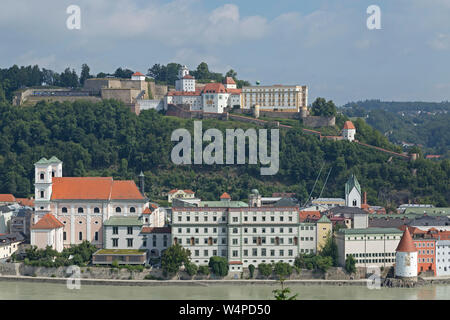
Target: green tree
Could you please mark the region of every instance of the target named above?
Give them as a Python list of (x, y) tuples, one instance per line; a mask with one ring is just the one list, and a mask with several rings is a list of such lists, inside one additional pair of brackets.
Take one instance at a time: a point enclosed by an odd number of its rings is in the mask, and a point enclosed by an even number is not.
[(209, 266), (214, 274), (218, 276), (225, 277), (228, 273), (228, 262), (226, 258), (217, 256), (212, 256), (211, 258), (210, 256)]
[(255, 266), (252, 264), (251, 263), (248, 267), (250, 275), (250, 278), (253, 278), (254, 276)]
[(92, 78), (93, 77), (89, 74), (90, 70), (89, 66), (87, 64), (83, 64), (82, 67), (80, 77), (80, 82), (81, 86), (83, 86), (86, 80), (90, 78)]
[(311, 110), (313, 116), (326, 116), (328, 117), (331, 116), (336, 116), (337, 112), (336, 106), (332, 100), (327, 101), (323, 98), (319, 97), (313, 102)]
[(210, 268), (206, 265), (201, 265), (203, 266), (199, 266), (198, 270), (198, 274), (207, 275), (211, 274), (210, 273)]
[(283, 279), (289, 277), (292, 273), (293, 268), (292, 267), (290, 264), (279, 261), (275, 264), (274, 269), (275, 274), (280, 278), (278, 279)]
[(331, 257), (332, 259), (332, 265), (337, 267), (338, 263), (338, 248), (335, 240), (333, 235), (329, 232), (326, 239), (326, 242), (319, 254), (324, 257)]
[(195, 77), (198, 79), (210, 79), (210, 72), (208, 66), (206, 62), (201, 62), (197, 67), (195, 74)]
[(165, 275), (172, 275), (178, 273), (182, 265), (188, 263), (190, 259), (190, 254), (191, 254), (189, 250), (184, 248), (178, 244), (174, 244), (163, 252), (161, 259), (161, 266)]
[(284, 280), (282, 279), (280, 279), (281, 289), (276, 289), (272, 291), (276, 300), (296, 300), (298, 294), (292, 295), (294, 296), (289, 296), (289, 295), (291, 291), (289, 287), (284, 288)]
[(261, 263), (259, 264), (258, 265), (258, 270), (259, 274), (267, 278), (272, 274), (273, 270), (272, 266), (271, 264)]
[(191, 277), (197, 274), (198, 270), (198, 268), (196, 264), (189, 262), (187, 263), (185, 263), (185, 269), (189, 276), (191, 276)]
[(226, 73), (225, 77), (231, 77), (236, 80), (237, 78), (237, 72), (232, 69), (231, 69)]
[(345, 268), (348, 273), (355, 273), (356, 271), (356, 261), (353, 255), (349, 255), (346, 259), (345, 264)]

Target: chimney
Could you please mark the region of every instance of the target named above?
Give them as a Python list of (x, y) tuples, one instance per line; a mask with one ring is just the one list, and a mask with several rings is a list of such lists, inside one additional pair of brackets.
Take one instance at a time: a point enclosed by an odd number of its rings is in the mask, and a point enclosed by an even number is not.
[(364, 192), (364, 204), (367, 205), (367, 194), (368, 193)]
[(145, 189), (144, 184), (145, 176), (142, 171), (142, 169), (139, 175), (140, 189), (141, 194), (145, 197)]

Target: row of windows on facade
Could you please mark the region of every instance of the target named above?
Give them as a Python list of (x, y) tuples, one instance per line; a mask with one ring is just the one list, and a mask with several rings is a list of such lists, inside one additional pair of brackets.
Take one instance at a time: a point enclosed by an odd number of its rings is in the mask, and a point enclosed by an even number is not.
[[(378, 237), (376, 236), (373, 237), (369, 236), (363, 237), (364, 236), (360, 237), (346, 237), (346, 240), (365, 240), (363, 239), (370, 240), (380, 240), (384, 239), (383, 236)], [(394, 240), (399, 239), (402, 237), (400, 236), (385, 236), (385, 239), (390, 240)]]
[[(78, 234), (78, 240), (82, 241), (83, 239), (83, 232), (80, 231)], [(98, 241), (98, 232), (95, 232), (94, 235), (94, 241)], [(63, 232), (63, 240), (65, 241), (67, 240), (67, 236), (66, 232)]]
[[(84, 208), (82, 207), (78, 207), (77, 209), (77, 213), (84, 213)], [(100, 213), (101, 211), (99, 207), (94, 207), (93, 213)], [(129, 210), (130, 213), (136, 213), (136, 208), (134, 207), (130, 207)], [(116, 207), (115, 210), (116, 213), (120, 213), (122, 212), (122, 208), (120, 207)], [(67, 207), (63, 207), (61, 210), (62, 213), (68, 213), (68, 209)]]
[[(114, 247), (118, 247), (119, 245), (119, 239), (117, 238), (112, 238), (112, 246)], [(127, 243), (127, 247), (133, 247), (133, 238), (128, 238), (126, 239)], [(157, 247), (157, 239), (155, 235), (154, 234), (152, 241), (152, 245), (153, 247)], [(163, 247), (167, 247), (168, 245), (168, 240), (166, 235), (164, 235), (163, 242)], [(149, 239), (144, 238), (143, 241), (143, 247), (146, 247), (147, 245), (147, 240)]]
[(434, 250), (418, 250), (418, 253), (421, 254), (434, 254)]
[(432, 242), (427, 242), (421, 243), (423, 242), (421, 242), (415, 243), (415, 246), (418, 247), (434, 247), (434, 243)]
[[(441, 262), (441, 259), (437, 259), (437, 262)], [(444, 259), (442, 259), (442, 262), (446, 262), (446, 260)], [(450, 262), (450, 260), (449, 258), (447, 262)]]
[[(285, 253), (290, 257), (294, 256), (294, 250), (290, 249), (291, 250), (278, 249), (280, 250), (271, 249), (269, 252), (270, 256), (276, 256), (276, 251), (278, 251), (278, 256), (281, 257), (285, 256)], [(255, 257), (260, 256), (265, 257), (263, 256), (267, 256), (268, 252), (268, 250), (264, 248), (259, 250), (255, 248), (251, 250), (251, 256)], [(232, 250), (232, 257), (239, 257), (239, 251), (237, 250)], [(249, 250), (243, 250), (243, 255), (244, 257), (249, 256)]]
[[(258, 234), (262, 233), (266, 233), (266, 228), (252, 228), (252, 233)], [(179, 234), (183, 233), (183, 229), (184, 229), (185, 233), (189, 233), (191, 232), (191, 228), (187, 227), (187, 228), (178, 228), (177, 230)], [(270, 233), (276, 233), (276, 229), (277, 228), (274, 227), (270, 228)], [(206, 228), (203, 228), (204, 233), (209, 233), (211, 229), (204, 227)], [(284, 233), (284, 228), (280, 226), (278, 233)], [(243, 233), (249, 233), (249, 228), (243, 228)], [(200, 229), (201, 228), (194, 228), (194, 233), (199, 233)], [(293, 228), (288, 228), (288, 233), (292, 233), (294, 232)], [(217, 228), (212, 228), (212, 233), (217, 233)], [(221, 228), (222, 233), (226, 233), (226, 228)], [(233, 233), (238, 233), (234, 231), (238, 229), (237, 228), (233, 228)], [(303, 230), (303, 226), (302, 229), (300, 230)]]
[[(40, 173), (40, 180), (45, 180), (45, 174), (44, 173)], [(54, 177), (55, 177), (55, 173), (56, 172), (52, 171), (51, 176)]]
[(389, 258), (385, 259), (356, 259), (356, 263), (393, 263), (397, 260), (394, 258)]
[(351, 255), (354, 257), (386, 257), (393, 256), (397, 255), (393, 252), (380, 252), (378, 253), (362, 253), (346, 254), (346, 257), (348, 257)]
[[(180, 244), (195, 245), (200, 243), (200, 238), (195, 238), (193, 237), (189, 238), (185, 238), (183, 243), (183, 238), (179, 238), (175, 237), (174, 240), (175, 242)], [(260, 245), (267, 244), (266, 237), (252, 237), (252, 244)], [(218, 240), (217, 238), (209, 237), (207, 238), (203, 238), (203, 244), (210, 245), (217, 244)], [(285, 242), (283, 237), (274, 237), (270, 239), (270, 243), (277, 245), (284, 244)], [(287, 238), (287, 243), (291, 245), (298, 245), (298, 237), (292, 237)], [(314, 237), (301, 237), (301, 241), (314, 241)], [(231, 240), (233, 245), (239, 245), (239, 239), (235, 238)], [(221, 238), (221, 244), (226, 245), (228, 239), (224, 238)], [(243, 238), (243, 244), (249, 244), (249, 238), (245, 237), (247, 238)]]

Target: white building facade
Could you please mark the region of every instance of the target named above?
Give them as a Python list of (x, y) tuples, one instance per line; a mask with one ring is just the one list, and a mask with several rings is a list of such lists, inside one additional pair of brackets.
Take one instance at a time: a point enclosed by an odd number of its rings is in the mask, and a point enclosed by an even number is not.
[(356, 259), (356, 267), (368, 267), (372, 266), (383, 267), (393, 266), (396, 261), (396, 249), (400, 241), (403, 232), (401, 230), (393, 228), (367, 228), (365, 229), (340, 229), (336, 235), (336, 241), (338, 248), (338, 260), (340, 266), (345, 266), (345, 261), (350, 254)]
[(450, 276), (450, 240), (440, 240), (436, 241), (436, 275), (439, 276)]
[(296, 85), (291, 86), (283, 85), (275, 85), (271, 86), (247, 86), (242, 88), (242, 109), (249, 109), (259, 104), (260, 111), (277, 111), (298, 112), (302, 109), (306, 109), (308, 104), (308, 87)]

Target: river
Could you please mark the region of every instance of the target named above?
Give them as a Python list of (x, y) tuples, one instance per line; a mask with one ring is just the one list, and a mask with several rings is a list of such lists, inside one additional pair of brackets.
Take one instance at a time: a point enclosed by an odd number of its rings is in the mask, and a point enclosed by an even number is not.
[[(102, 299), (115, 300), (138, 299), (154, 299), (169, 300), (173, 299), (190, 300), (202, 299), (207, 300), (222, 300), (273, 299), (272, 290), (280, 287), (276, 285), (222, 285), (200, 286), (118, 286), (96, 285), (82, 285), (80, 289), (69, 289), (63, 284), (16, 281), (0, 281), (0, 300), (15, 299), (25, 300), (34, 299), (68, 300), (87, 299)], [(292, 293), (298, 293), (298, 300), (325, 299), (351, 300), (358, 299), (396, 299), (400, 300), (427, 299), (450, 299), (450, 285), (433, 285), (416, 288), (383, 288), (378, 290), (360, 286), (296, 285), (289, 285)]]

